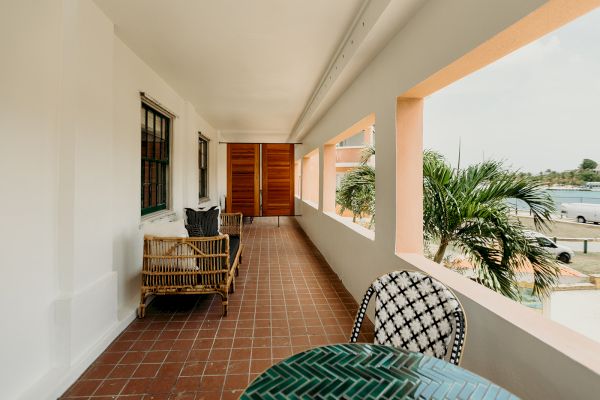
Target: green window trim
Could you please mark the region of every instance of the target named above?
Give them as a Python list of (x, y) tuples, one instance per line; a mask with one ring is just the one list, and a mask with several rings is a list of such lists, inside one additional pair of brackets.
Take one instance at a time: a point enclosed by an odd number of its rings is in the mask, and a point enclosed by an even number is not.
[(171, 118), (145, 102), (141, 102), (141, 109), (141, 215), (144, 216), (158, 211), (167, 209), (170, 189), (169, 187), (170, 143)]
[(208, 172), (209, 164), (209, 139), (204, 136), (199, 132), (198, 135), (198, 157), (199, 179), (199, 201), (205, 201), (209, 199), (209, 182), (208, 184), (209, 176)]

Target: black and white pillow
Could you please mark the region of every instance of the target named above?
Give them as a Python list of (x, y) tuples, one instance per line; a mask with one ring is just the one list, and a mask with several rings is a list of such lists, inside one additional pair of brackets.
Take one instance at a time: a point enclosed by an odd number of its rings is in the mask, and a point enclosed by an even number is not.
[(207, 237), (219, 235), (219, 209), (215, 206), (207, 210), (195, 210), (188, 208), (185, 209), (187, 220), (187, 226), (192, 226), (195, 233), (199, 233), (201, 229), (202, 235), (193, 235), (188, 228), (189, 235), (194, 237), (203, 236)]
[(185, 225), (186, 230), (187, 229), (189, 237), (204, 237), (204, 230), (203, 230), (201, 225), (199, 224), (191, 224)]

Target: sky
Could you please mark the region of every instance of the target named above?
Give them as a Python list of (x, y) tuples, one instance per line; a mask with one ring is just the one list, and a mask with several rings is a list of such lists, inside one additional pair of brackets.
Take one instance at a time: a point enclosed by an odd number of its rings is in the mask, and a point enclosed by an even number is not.
[(538, 173), (547, 169), (561, 171), (577, 168), (584, 158), (591, 158), (600, 163), (600, 8), (578, 19), (428, 97), (425, 102), (424, 123), (424, 148), (440, 151), (454, 167), (457, 163), (460, 137), (461, 144), (461, 166), (480, 162), (484, 159), (503, 160), (508, 167), (526, 172)]

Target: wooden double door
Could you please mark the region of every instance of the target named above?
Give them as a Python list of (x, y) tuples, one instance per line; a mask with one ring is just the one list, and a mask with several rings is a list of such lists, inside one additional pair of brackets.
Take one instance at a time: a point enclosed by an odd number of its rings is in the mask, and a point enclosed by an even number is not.
[[(294, 144), (255, 144), (229, 143), (227, 149), (227, 212), (241, 212), (246, 216), (275, 216), (294, 215)], [(261, 202), (261, 186), (262, 188), (262, 205)]]

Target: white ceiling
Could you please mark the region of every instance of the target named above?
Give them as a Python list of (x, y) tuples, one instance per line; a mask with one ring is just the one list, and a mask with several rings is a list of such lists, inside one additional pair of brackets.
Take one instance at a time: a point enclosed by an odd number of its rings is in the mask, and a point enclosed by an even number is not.
[(427, 0), (94, 0), (114, 23), (116, 34), (169, 84), (193, 104), (196, 109), (212, 126), (220, 131), (223, 139), (234, 141), (299, 141), (321, 117), (353, 80)]
[(250, 1), (230, 0), (94, 0), (114, 23), (117, 35), (176, 90), (193, 103), (199, 113), (216, 128), (225, 132), (275, 134), (289, 134), (299, 117), (336, 51), (366, 0), (254, 0)]

